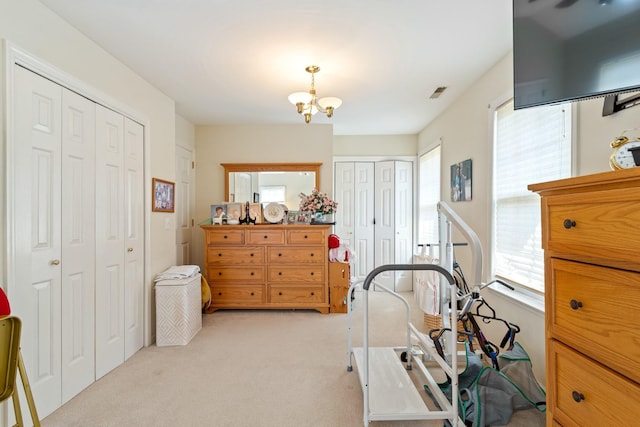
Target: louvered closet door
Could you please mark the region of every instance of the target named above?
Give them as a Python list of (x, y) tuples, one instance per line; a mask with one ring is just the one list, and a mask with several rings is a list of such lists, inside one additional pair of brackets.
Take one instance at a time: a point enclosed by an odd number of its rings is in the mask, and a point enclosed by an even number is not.
[(124, 190), (124, 116), (99, 105), (96, 109), (96, 239), (97, 246), (96, 255), (96, 380), (124, 362), (124, 342), (125, 261), (124, 250), (125, 245)]
[[(395, 235), (394, 262), (400, 264), (411, 264), (413, 257), (413, 163), (409, 161), (395, 161), (394, 170), (394, 178), (395, 194), (394, 205), (395, 209), (394, 218)], [(411, 291), (413, 288), (413, 276), (411, 271), (399, 271), (395, 273), (395, 291)]]
[(143, 156), (144, 158), (143, 143), (144, 139), (143, 126), (125, 117), (124, 122), (125, 133), (124, 144), (125, 190), (124, 206), (125, 214), (125, 246), (121, 250), (125, 249), (125, 268), (124, 303), (125, 311), (124, 316), (125, 336), (124, 359), (126, 360), (143, 346), (144, 331), (143, 326), (144, 266), (144, 238), (143, 215), (144, 201)]
[(61, 268), (62, 257), (61, 234), (61, 87), (19, 66), (14, 67), (14, 137), (13, 152), (14, 182), (13, 195), (15, 262), (15, 283), (7, 284), (13, 313), (22, 319), (21, 349), (39, 416), (46, 416), (61, 405)]

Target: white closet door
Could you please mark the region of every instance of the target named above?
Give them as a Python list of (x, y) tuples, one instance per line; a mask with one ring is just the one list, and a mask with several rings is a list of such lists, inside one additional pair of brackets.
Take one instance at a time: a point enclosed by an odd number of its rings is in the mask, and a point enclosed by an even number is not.
[(373, 162), (356, 162), (354, 168), (355, 188), (354, 211), (355, 209), (354, 232), (354, 249), (357, 255), (356, 259), (355, 276), (358, 280), (364, 280), (369, 272), (374, 269), (375, 261), (374, 257), (375, 249), (374, 241), (375, 223), (375, 211), (374, 207), (375, 195), (375, 168)]
[[(394, 193), (395, 189), (394, 183), (395, 179), (395, 174), (394, 161), (382, 161), (375, 164), (375, 267), (383, 265), (395, 263), (395, 197)], [(391, 289), (394, 289), (395, 281), (395, 274), (391, 271), (387, 271), (378, 275), (376, 279), (377, 282)]]
[(125, 245), (121, 250), (126, 247), (125, 257), (124, 312), (125, 338), (124, 351), (124, 359), (126, 360), (143, 346), (144, 331), (143, 326), (144, 321), (143, 312), (144, 284), (144, 219), (143, 215), (144, 203), (144, 176), (143, 171), (144, 143), (143, 126), (125, 117), (124, 122), (124, 163), (125, 177), (124, 197)]
[(342, 243), (346, 244), (354, 249), (354, 228), (355, 213), (354, 208), (355, 192), (355, 163), (351, 162), (336, 162), (334, 173), (334, 199), (338, 204), (338, 208), (335, 214), (335, 220), (336, 224), (334, 228), (335, 232), (340, 238)]
[(176, 190), (175, 194), (176, 200), (175, 206), (176, 228), (176, 265), (182, 265), (191, 264), (192, 224), (195, 196), (195, 187), (193, 184), (193, 156), (192, 151), (176, 145)]
[(65, 403), (89, 385), (95, 380), (95, 344), (94, 340), (95, 294), (95, 104), (84, 97), (64, 89), (62, 99), (62, 114), (63, 118), (62, 137), (62, 272), (61, 302), (62, 342), (61, 348), (62, 368), (62, 403)]
[(60, 357), (61, 335), (61, 222), (61, 87), (19, 66), (14, 66), (14, 128), (13, 161), (14, 171), (13, 206), (8, 206), (13, 212), (15, 229), (11, 231), (14, 236), (15, 282), (7, 284), (13, 313), (22, 319), (21, 348), (36, 406), (41, 417), (48, 415), (61, 405), (61, 364)]
[(96, 239), (97, 246), (96, 255), (96, 379), (100, 378), (124, 361), (124, 285), (125, 263), (124, 250), (125, 244), (124, 221), (124, 116), (97, 104), (96, 111)]
[[(411, 264), (413, 256), (413, 166), (412, 162), (406, 161), (395, 161), (395, 175), (394, 179), (395, 187), (395, 197), (394, 204), (395, 208), (394, 217), (395, 236), (394, 259), (396, 264)], [(412, 271), (399, 271), (395, 273), (395, 291), (411, 291), (413, 288)]]

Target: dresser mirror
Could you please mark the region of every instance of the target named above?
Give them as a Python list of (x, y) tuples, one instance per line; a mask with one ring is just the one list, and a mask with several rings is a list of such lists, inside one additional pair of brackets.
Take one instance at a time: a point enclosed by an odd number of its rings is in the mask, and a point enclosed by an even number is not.
[(320, 181), (320, 168), (323, 163), (221, 163), (225, 170), (225, 196), (227, 202), (259, 202), (263, 203), (274, 202), (285, 204), (290, 210), (297, 210), (300, 201), (299, 193), (309, 194), (315, 188), (319, 189)]

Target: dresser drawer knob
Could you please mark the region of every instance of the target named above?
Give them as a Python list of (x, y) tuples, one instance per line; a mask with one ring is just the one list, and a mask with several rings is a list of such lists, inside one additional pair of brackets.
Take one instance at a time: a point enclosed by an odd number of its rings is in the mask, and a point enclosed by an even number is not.
[(266, 235), (263, 236), (264, 239), (268, 239), (268, 236)]
[(565, 219), (563, 224), (565, 229), (571, 229), (571, 228), (576, 226), (576, 222), (573, 220), (569, 219)]
[(250, 295), (253, 296), (254, 296), (254, 292), (251, 292)]
[(310, 275), (313, 276), (314, 274), (314, 272), (310, 272)]
[(254, 276), (254, 272), (251, 272), (250, 275), (253, 276)]
[(578, 309), (583, 307), (583, 306), (582, 302), (573, 299), (570, 301), (570, 305), (573, 310), (578, 310)]
[(310, 257), (313, 257), (314, 255), (314, 253), (310, 253)]
[(282, 253), (278, 253), (278, 257), (282, 257)]
[(310, 294), (312, 296), (316, 295), (314, 294), (316, 293), (312, 291)]
[(223, 239), (227, 239), (228, 237), (229, 236), (225, 235), (224, 234)]
[(218, 296), (221, 296), (222, 294), (222, 292), (218, 292)]
[(304, 235), (304, 239), (307, 239), (309, 237), (306, 235)]
[(218, 253), (218, 256), (221, 257), (222, 255), (222, 253)]
[(250, 257), (254, 257), (254, 253), (250, 253)]
[(282, 292), (278, 292), (278, 295), (281, 296), (282, 296)]
[(584, 400), (585, 400), (585, 396), (583, 394), (576, 391), (572, 391), (572, 396), (575, 402), (579, 402), (578, 403)]
[(221, 276), (222, 276), (222, 272), (218, 272), (218, 275)]
[(278, 275), (281, 276), (282, 274), (282, 272), (278, 272)]

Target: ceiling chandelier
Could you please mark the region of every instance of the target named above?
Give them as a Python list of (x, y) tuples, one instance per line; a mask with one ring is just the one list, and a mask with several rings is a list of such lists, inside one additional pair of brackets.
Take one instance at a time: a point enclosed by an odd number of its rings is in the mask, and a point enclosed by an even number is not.
[(334, 110), (338, 108), (342, 103), (342, 100), (336, 97), (326, 97), (318, 99), (316, 95), (314, 75), (321, 70), (319, 66), (311, 65), (305, 68), (307, 72), (311, 73), (311, 87), (309, 92), (296, 92), (291, 94), (288, 98), (291, 103), (295, 105), (299, 114), (303, 114), (307, 124), (311, 122), (311, 116), (315, 114), (319, 111), (326, 114), (328, 117), (332, 117)]

